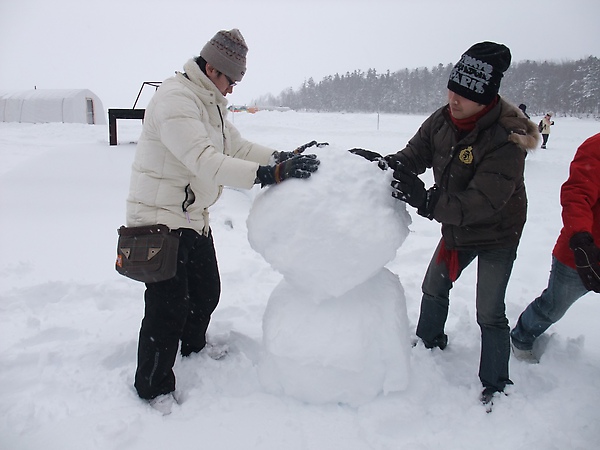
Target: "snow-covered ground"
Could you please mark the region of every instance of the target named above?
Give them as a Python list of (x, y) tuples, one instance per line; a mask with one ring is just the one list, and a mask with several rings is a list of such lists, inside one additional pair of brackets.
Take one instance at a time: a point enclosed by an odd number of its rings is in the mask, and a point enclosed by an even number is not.
[[(132, 386), (136, 360), (137, 335), (143, 312), (143, 285), (122, 277), (114, 271), (116, 229), (123, 223), (130, 168), (141, 126), (137, 121), (119, 121), (119, 146), (109, 146), (107, 125), (0, 123), (0, 450), (27, 450), (244, 449), (409, 449), (596, 449), (600, 434), (600, 327), (600, 304), (597, 294), (585, 295), (549, 333), (551, 337), (539, 366), (510, 360), (512, 386), (496, 401), (491, 415), (477, 402), (481, 387), (477, 376), (480, 340), (474, 309), (475, 263), (462, 274), (451, 294), (451, 308), (446, 330), (451, 341), (446, 351), (428, 351), (421, 344), (408, 350), (406, 387), (354, 405), (317, 401), (327, 398), (327, 392), (308, 400), (269, 390), (259, 372), (265, 351), (262, 323), (267, 304), (283, 277), (249, 244), (247, 219), (255, 198), (264, 194), (259, 187), (246, 191), (227, 189), (210, 213), (222, 278), (222, 297), (209, 330), (209, 339), (229, 344), (229, 356), (217, 361), (202, 354), (176, 362), (177, 386), (185, 401), (164, 417), (139, 399)], [(600, 130), (599, 121), (557, 117), (546, 150), (536, 150), (526, 160), (526, 181), (529, 199), (528, 220), (507, 294), (507, 313), (512, 326), (524, 307), (546, 287), (551, 250), (561, 225), (559, 192), (578, 144)], [(313, 140), (330, 142), (332, 150), (361, 147), (387, 154), (402, 148), (425, 118), (421, 116), (260, 112), (256, 114), (239, 113), (231, 118), (246, 138), (286, 151)], [(418, 216), (411, 210), (410, 232), (386, 268), (398, 276), (405, 295), (408, 327), (412, 336), (419, 312), (421, 280), (440, 234), (438, 224)], [(311, 340), (317, 354), (336, 355), (336, 334), (332, 340)], [(309, 387), (308, 372), (283, 370)], [(277, 203), (282, 215), (294, 213), (294, 201)], [(363, 228), (372, 217), (358, 214), (354, 218)], [(356, 208), (355, 199), (350, 197), (340, 210)], [(327, 178), (325, 164), (315, 176)], [(355, 258), (372, 260), (365, 250)], [(373, 169), (373, 181), (385, 176)], [(329, 183), (345, 183), (337, 174)]]

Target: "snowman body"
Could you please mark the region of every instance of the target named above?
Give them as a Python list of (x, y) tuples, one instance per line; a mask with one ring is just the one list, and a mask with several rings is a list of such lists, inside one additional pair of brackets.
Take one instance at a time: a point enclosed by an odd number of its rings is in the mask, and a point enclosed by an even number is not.
[(391, 174), (357, 156), (332, 146), (316, 150), (321, 163), (319, 170), (308, 180), (291, 179), (266, 189), (257, 196), (248, 217), (248, 234), (250, 243), (283, 278), (270, 296), (263, 319), (263, 352), (258, 369), (261, 382), (268, 391), (291, 396), (310, 403), (338, 402), (357, 406), (371, 400), (381, 393), (404, 390), (408, 383), (410, 346), (405, 296), (399, 278), (384, 266), (392, 260), (409, 232), (410, 218), (403, 203), (391, 197)]

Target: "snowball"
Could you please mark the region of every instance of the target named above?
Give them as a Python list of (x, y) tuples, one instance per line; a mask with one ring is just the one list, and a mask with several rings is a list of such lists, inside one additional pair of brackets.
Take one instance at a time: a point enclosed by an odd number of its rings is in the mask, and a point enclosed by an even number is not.
[(272, 267), (283, 275), (287, 282), (313, 292), (315, 301), (324, 296), (338, 296), (371, 277), (396, 256), (396, 252), (408, 234), (411, 220), (404, 203), (391, 197), (391, 172), (379, 169), (375, 163), (341, 149), (329, 146), (315, 150), (321, 162), (320, 169), (308, 179), (289, 179), (280, 184), (265, 188), (256, 198), (247, 219), (249, 243)]

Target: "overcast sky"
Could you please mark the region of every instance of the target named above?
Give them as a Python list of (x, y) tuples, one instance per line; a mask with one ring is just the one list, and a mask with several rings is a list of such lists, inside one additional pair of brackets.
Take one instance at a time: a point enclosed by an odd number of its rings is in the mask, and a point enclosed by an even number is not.
[(131, 108), (143, 81), (161, 81), (180, 69), (189, 58), (197, 55), (205, 43), (220, 29), (239, 28), (249, 46), (247, 75), (228, 98), (234, 104), (246, 104), (266, 93), (278, 94), (288, 87), (296, 89), (311, 76), (318, 83), (324, 76), (374, 68), (380, 73), (456, 62), (464, 51), (474, 43), (485, 40), (503, 43), (511, 49), (514, 61), (533, 60), (573, 60), (592, 55), (600, 58), (600, 0), (504, 0), (500, 1), (428, 0), (212, 0), (4, 0), (0, 0), (0, 91), (39, 88), (88, 88), (101, 98), (104, 108)]

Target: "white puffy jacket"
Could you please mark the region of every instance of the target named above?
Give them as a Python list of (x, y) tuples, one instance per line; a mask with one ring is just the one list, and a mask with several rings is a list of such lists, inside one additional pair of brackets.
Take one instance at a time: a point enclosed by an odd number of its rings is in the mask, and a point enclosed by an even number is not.
[(184, 64), (185, 74), (179, 73), (163, 82), (146, 109), (143, 128), (134, 159), (127, 203), (127, 226), (141, 226), (161, 223), (173, 228), (190, 228), (203, 233), (208, 233), (208, 208), (217, 201), (224, 186), (250, 189), (255, 182), (258, 165), (267, 165), (275, 150), (244, 140), (236, 128), (226, 120), (227, 101), (210, 80), (200, 69), (193, 59)]

